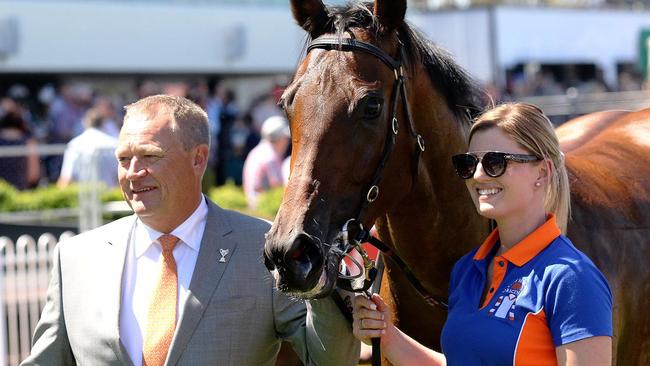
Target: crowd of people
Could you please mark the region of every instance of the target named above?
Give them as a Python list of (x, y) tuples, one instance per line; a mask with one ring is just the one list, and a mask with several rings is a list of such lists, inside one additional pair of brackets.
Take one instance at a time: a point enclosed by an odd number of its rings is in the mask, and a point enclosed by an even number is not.
[[(75, 182), (96, 179), (110, 187), (117, 185), (113, 151), (117, 143), (123, 116), (122, 106), (131, 100), (158, 94), (167, 94), (185, 97), (195, 102), (207, 112), (210, 125), (209, 133), (212, 141), (206, 178), (211, 185), (221, 185), (229, 181), (245, 186), (252, 206), (258, 192), (284, 184), (286, 173), (282, 173), (281, 166), (289, 151), (287, 122), (277, 104), (284, 85), (275, 85), (267, 92), (254, 99), (248, 108), (241, 108), (234, 92), (218, 84), (211, 86), (206, 82), (188, 83), (158, 83), (151, 81), (142, 81), (131, 97), (100, 93), (87, 83), (69, 83), (57, 87), (47, 85), (38, 90), (31, 90), (20, 83), (9, 87), (0, 99), (0, 146), (18, 146), (33, 147), (46, 144), (66, 144), (65, 154), (39, 155), (35, 149), (25, 149), (23, 154), (0, 155), (0, 178), (21, 190), (56, 183), (60, 188)], [(244, 167), (247, 156), (259, 145), (258, 151), (245, 172)], [(264, 150), (271, 142), (278, 147), (270, 151)], [(268, 160), (265, 153), (273, 152), (272, 159)], [(266, 120), (270, 120), (265, 129), (263, 125)], [(244, 179), (247, 174), (249, 182), (245, 184)]]
[(604, 77), (603, 71), (597, 67), (592, 74), (581, 75), (575, 67), (567, 66), (554, 72), (550, 69), (540, 68), (533, 71), (527, 71), (522, 70), (509, 72), (504, 88), (500, 89), (488, 84), (485, 88), (496, 101), (515, 101), (526, 97), (600, 93), (611, 92), (637, 91), (647, 88), (640, 73), (633, 71), (621, 70), (618, 74), (615, 84), (609, 83)]
[[(111, 168), (112, 151), (116, 146), (123, 115), (122, 106), (133, 100), (160, 93), (186, 97), (201, 106), (208, 114), (212, 144), (206, 179), (209, 185), (222, 185), (229, 181), (244, 188), (250, 206), (254, 208), (257, 195), (265, 190), (284, 184), (287, 179), (289, 148), (285, 142), (289, 130), (281, 127), (287, 123), (277, 103), (285, 86), (278, 83), (265, 93), (252, 100), (249, 106), (241, 107), (235, 93), (218, 83), (211, 85), (204, 81), (189, 83), (184, 82), (162, 83), (145, 80), (140, 82), (130, 96), (100, 93), (87, 83), (65, 83), (57, 87), (48, 84), (37, 90), (32, 90), (21, 84), (11, 85), (0, 99), (0, 146), (26, 146), (23, 155), (0, 156), (0, 178), (22, 190), (55, 183), (61, 187), (78, 181), (96, 179), (110, 187), (117, 186), (115, 169)], [(507, 85), (501, 90), (489, 84), (485, 86), (487, 102), (515, 100), (522, 97), (565, 94), (570, 86), (580, 93), (638, 90), (644, 85), (635, 76), (627, 72), (621, 72), (617, 88), (610, 87), (598, 72), (596, 77), (585, 81), (575, 80), (562, 83), (549, 71), (540, 69), (528, 78), (522, 73), (510, 75)], [(40, 144), (68, 144), (65, 154), (39, 155), (34, 148)], [(268, 120), (267, 132), (274, 129), (270, 135), (264, 136), (264, 123)], [(245, 164), (251, 152), (250, 162)]]

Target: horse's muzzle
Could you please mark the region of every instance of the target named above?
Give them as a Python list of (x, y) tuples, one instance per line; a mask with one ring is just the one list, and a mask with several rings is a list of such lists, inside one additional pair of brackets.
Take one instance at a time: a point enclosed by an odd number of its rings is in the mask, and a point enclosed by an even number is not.
[(277, 269), (276, 279), (278, 288), (282, 291), (294, 293), (304, 293), (309, 292), (318, 285), (324, 266), (324, 254), (319, 241), (306, 233), (300, 233), (287, 245), (278, 245), (277, 243), (267, 242), (265, 248), (264, 256), (265, 266), (272, 272)]

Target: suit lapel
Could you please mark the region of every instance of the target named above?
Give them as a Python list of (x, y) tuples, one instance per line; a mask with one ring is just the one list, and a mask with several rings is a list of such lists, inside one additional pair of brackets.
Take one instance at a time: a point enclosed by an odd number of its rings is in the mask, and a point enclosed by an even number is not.
[[(172, 343), (166, 365), (174, 365), (180, 357), (198, 324), (224, 273), (236, 248), (236, 243), (232, 240), (225, 239), (233, 230), (225, 211), (206, 199), (208, 206), (208, 211), (205, 228), (195, 267), (190, 284), (188, 297)], [(222, 255), (219, 251), (223, 249), (228, 251), (224, 261), (221, 261)]]
[(107, 233), (108, 239), (104, 242), (108, 249), (106, 257), (101, 259), (107, 261), (107, 268), (108, 272), (105, 277), (101, 282), (106, 285), (106, 297), (102, 300), (109, 305), (110, 313), (107, 317), (108, 323), (106, 325), (109, 337), (109, 342), (119, 362), (123, 365), (134, 365), (120, 339), (119, 328), (121, 302), (122, 298), (122, 288), (124, 268), (128, 245), (135, 222), (136, 216), (134, 215), (126, 218), (115, 227), (111, 227)]

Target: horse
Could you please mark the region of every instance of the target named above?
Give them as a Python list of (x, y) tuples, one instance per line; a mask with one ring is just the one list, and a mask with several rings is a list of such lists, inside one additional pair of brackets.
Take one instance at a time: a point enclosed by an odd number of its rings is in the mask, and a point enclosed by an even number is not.
[[(633, 112), (611, 112), (619, 115), (595, 132), (590, 132), (588, 126), (581, 146), (574, 146), (575, 138), (561, 140), (561, 147), (565, 153), (571, 190), (572, 212), (567, 234), (581, 250), (589, 256), (606, 277), (612, 290), (614, 307), (614, 359), (618, 365), (649, 365), (650, 361), (650, 273), (648, 265), (650, 258), (650, 109)], [(570, 121), (566, 128), (558, 128), (559, 135), (563, 137), (567, 128), (575, 128), (575, 121)], [(600, 115), (605, 121), (612, 115)], [(594, 118), (596, 126), (604, 124)], [(584, 116), (582, 121), (589, 121), (590, 116)]]
[[(377, 0), (372, 4), (355, 4), (326, 8), (320, 0), (291, 0), (293, 17), (313, 40), (280, 101), (290, 122), (292, 137), (291, 174), (280, 208), (267, 237), (264, 252), (265, 263), (274, 275), (277, 287), (293, 296), (312, 299), (328, 296), (336, 285), (345, 246), (345, 224), (355, 219), (366, 228), (375, 225), (379, 237), (405, 264), (427, 293), (446, 298), (451, 268), (458, 259), (482, 242), (489, 232), (489, 222), (478, 215), (462, 181), (455, 177), (450, 156), (467, 151), (467, 136), (472, 116), (484, 108), (479, 86), (444, 51), (431, 43), (405, 21), (406, 0)], [(572, 185), (573, 215), (567, 234), (592, 259), (608, 278), (614, 297), (614, 359), (619, 365), (648, 364), (650, 352), (650, 329), (648, 271), (646, 264), (650, 256), (650, 179), (649, 112), (606, 113), (567, 125), (564, 133), (573, 145), (566, 145), (566, 163)], [(429, 348), (440, 349), (440, 331), (447, 315), (443, 307), (431, 306), (414, 287), (394, 259), (386, 257), (380, 292), (394, 311), (398, 327)]]

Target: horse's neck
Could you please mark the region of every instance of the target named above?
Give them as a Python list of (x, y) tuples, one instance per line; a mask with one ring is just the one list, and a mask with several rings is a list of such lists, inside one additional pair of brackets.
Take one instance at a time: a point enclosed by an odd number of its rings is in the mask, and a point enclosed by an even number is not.
[(411, 106), (422, 106), (413, 111), (413, 117), (418, 131), (424, 138), (427, 144), (419, 165), (418, 173), (411, 190), (397, 207), (380, 219), (378, 223), (380, 236), (388, 236), (399, 254), (430, 289), (446, 291), (451, 268), (458, 259), (480, 243), (487, 234), (487, 222), (478, 215), (464, 184), (453, 172), (450, 161), (452, 155), (465, 150), (466, 131), (458, 124), (453, 114), (439, 96), (431, 93), (412, 94)]

